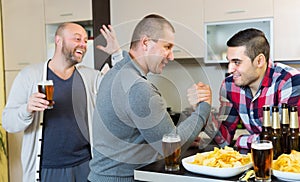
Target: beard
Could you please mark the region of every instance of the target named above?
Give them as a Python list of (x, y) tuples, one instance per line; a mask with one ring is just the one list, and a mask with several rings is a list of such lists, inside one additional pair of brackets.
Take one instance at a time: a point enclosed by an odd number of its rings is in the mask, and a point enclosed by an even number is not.
[(80, 48), (76, 47), (73, 49), (68, 49), (66, 45), (64, 43), (62, 50), (62, 52), (66, 59), (68, 61), (73, 65), (75, 65), (82, 62), (82, 60), (85, 54), (85, 52), (84, 50), (80, 56), (75, 55), (79, 53), (76, 52), (76, 50)]
[(238, 80), (234, 80), (234, 84), (237, 86), (241, 87), (250, 86), (251, 84), (256, 82), (259, 78), (258, 76), (254, 76), (250, 74), (246, 74), (248, 75), (241, 75), (239, 79)]

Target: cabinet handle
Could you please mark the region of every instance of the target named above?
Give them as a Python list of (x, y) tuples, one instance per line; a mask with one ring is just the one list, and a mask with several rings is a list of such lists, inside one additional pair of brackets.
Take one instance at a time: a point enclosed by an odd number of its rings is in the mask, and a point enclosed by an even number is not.
[(31, 63), (27, 62), (19, 62), (18, 65), (23, 66), (29, 65)]
[(174, 49), (173, 52), (173, 53), (177, 53), (182, 51), (178, 49)]
[(63, 13), (65, 14), (60, 14), (60, 16), (73, 16), (73, 13)]
[(247, 11), (245, 10), (233, 10), (231, 11), (227, 11), (226, 14), (233, 14), (244, 13)]

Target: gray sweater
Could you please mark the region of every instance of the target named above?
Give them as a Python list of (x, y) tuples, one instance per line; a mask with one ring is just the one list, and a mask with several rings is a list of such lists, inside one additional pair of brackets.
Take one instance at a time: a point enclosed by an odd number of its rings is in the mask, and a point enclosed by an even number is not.
[[(143, 165), (162, 159), (162, 153), (161, 140), (163, 135), (176, 129), (171, 118), (167, 112), (165, 103), (156, 87), (146, 80), (146, 77), (138, 66), (131, 59), (128, 53), (124, 52), (124, 60), (116, 64), (104, 77), (100, 85), (101, 91), (97, 93), (96, 106), (93, 121), (93, 158), (90, 163), (91, 171), (88, 179), (93, 182), (108, 181), (134, 181), (133, 177), (134, 169)], [(189, 117), (180, 124), (177, 129), (182, 141), (182, 151), (186, 150), (194, 140), (205, 124), (210, 112), (210, 105), (204, 102), (199, 104), (197, 110)]]

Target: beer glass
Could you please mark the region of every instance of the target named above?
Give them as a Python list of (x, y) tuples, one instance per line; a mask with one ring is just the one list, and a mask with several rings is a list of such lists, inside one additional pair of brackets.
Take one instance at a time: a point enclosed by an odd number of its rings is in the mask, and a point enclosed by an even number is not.
[(271, 169), (273, 157), (273, 146), (271, 141), (267, 140), (256, 140), (258, 141), (254, 141), (251, 145), (251, 151), (253, 164), (255, 175), (255, 181), (271, 181)]
[(51, 80), (45, 80), (38, 83), (38, 92), (42, 93), (46, 95), (46, 100), (49, 101), (49, 104), (47, 109), (52, 109), (53, 107), (54, 102), (53, 101), (54, 88), (53, 81)]
[(180, 145), (181, 140), (179, 135), (175, 133), (171, 133), (169, 134), (165, 134), (162, 139), (162, 147), (164, 155), (165, 163), (165, 170), (168, 171), (177, 171), (180, 169), (180, 165), (181, 147), (181, 143)]

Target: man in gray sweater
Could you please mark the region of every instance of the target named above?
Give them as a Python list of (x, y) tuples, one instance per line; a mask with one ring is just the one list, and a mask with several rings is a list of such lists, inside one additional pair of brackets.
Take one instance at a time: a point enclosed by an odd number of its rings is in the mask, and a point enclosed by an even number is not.
[[(163, 135), (171, 132), (176, 129), (169, 114), (166, 109), (166, 105), (157, 88), (147, 80), (147, 73), (161, 74), (168, 61), (175, 59), (172, 51), (174, 43), (174, 28), (166, 19), (158, 15), (148, 15), (139, 22), (134, 31), (129, 53), (123, 52), (124, 59), (115, 65), (104, 77), (100, 85), (101, 90), (97, 93), (96, 106), (93, 121), (93, 157), (90, 163), (91, 171), (88, 179), (93, 182), (103, 182), (134, 181), (133, 173), (135, 168), (162, 158), (162, 148), (161, 140)], [(194, 104), (196, 110), (188, 118), (180, 123), (177, 127), (177, 131), (181, 138), (182, 151), (186, 150), (198, 135), (205, 124), (209, 115), (211, 107), (211, 92), (210, 87), (198, 82), (198, 90), (195, 84), (188, 92), (189, 101)], [(199, 103), (193, 103), (197, 98), (202, 102)]]

